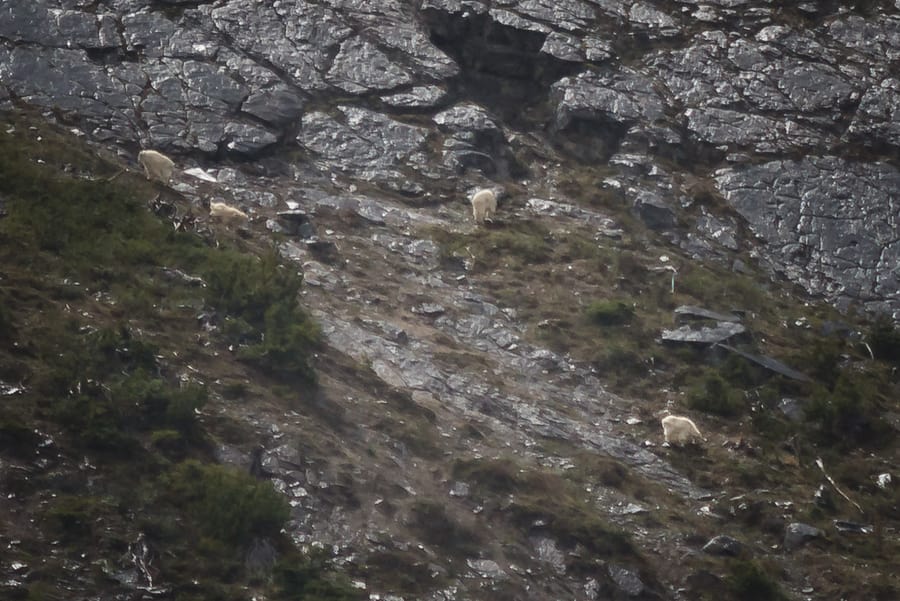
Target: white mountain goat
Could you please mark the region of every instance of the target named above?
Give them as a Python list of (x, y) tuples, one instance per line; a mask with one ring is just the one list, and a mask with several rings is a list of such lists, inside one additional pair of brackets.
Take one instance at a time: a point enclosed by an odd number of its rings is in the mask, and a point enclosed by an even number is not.
[(238, 225), (249, 220), (249, 216), (244, 212), (237, 208), (222, 202), (209, 202), (210, 220), (218, 221), (230, 225)]
[(493, 215), (496, 213), (497, 203), (495, 192), (489, 189), (480, 189), (473, 194), (471, 200), (473, 215), (476, 223), (483, 223), (486, 221), (492, 222)]
[(682, 445), (706, 440), (702, 435), (693, 421), (689, 418), (681, 416), (669, 415), (661, 419), (661, 423), (664, 431), (664, 438), (667, 443)]
[(147, 179), (156, 179), (164, 184), (168, 185), (172, 177), (174, 169), (174, 162), (168, 157), (161, 153), (154, 150), (143, 150), (138, 155), (138, 161), (144, 169)]

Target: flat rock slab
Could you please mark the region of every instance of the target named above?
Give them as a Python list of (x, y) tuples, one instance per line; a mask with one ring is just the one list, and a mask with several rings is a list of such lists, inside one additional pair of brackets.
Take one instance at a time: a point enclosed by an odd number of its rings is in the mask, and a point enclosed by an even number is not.
[(727, 322), (736, 323), (740, 321), (739, 317), (735, 315), (722, 313), (694, 306), (683, 305), (676, 308), (674, 312), (677, 316), (695, 317), (713, 320), (719, 322)]
[(730, 322), (719, 322), (715, 327), (702, 327), (699, 329), (693, 329), (689, 326), (685, 325), (673, 330), (663, 330), (661, 337), (663, 341), (667, 342), (701, 344), (715, 344), (719, 343), (746, 332), (746, 328), (741, 324)]

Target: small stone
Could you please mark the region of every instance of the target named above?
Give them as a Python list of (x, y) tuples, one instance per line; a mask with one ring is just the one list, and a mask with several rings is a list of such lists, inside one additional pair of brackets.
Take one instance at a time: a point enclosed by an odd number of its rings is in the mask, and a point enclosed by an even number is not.
[(648, 192), (641, 192), (634, 202), (634, 207), (638, 215), (647, 227), (656, 230), (667, 230), (673, 228), (677, 225), (677, 221), (676, 216), (672, 208), (660, 197), (654, 193)]
[(466, 497), (470, 494), (470, 489), (468, 484), (464, 482), (454, 482), (450, 490), (449, 495), (456, 497)]
[(472, 569), (479, 573), (480, 577), (501, 580), (508, 578), (508, 576), (504, 570), (500, 567), (498, 563), (492, 560), (477, 560), (469, 559), (466, 564)]
[(629, 596), (634, 597), (641, 595), (645, 587), (643, 583), (635, 572), (631, 569), (612, 564), (608, 566), (608, 573), (615, 584), (624, 592)]
[(411, 309), (413, 313), (428, 316), (437, 316), (443, 314), (446, 310), (444, 306), (434, 303), (424, 303), (415, 306)]
[(834, 527), (840, 532), (844, 533), (865, 534), (871, 534), (874, 528), (870, 525), (865, 525), (854, 522), (839, 520), (834, 520), (833, 523)]
[(782, 398), (778, 405), (779, 410), (791, 421), (797, 423), (804, 421), (804, 413), (801, 400), (789, 398)]
[(633, 503), (629, 503), (618, 512), (623, 515), (634, 515), (646, 513), (649, 511), (646, 508), (638, 504)]
[(705, 552), (712, 555), (717, 555), (738, 556), (743, 549), (743, 544), (739, 541), (727, 535), (719, 535), (707, 542), (702, 549)]

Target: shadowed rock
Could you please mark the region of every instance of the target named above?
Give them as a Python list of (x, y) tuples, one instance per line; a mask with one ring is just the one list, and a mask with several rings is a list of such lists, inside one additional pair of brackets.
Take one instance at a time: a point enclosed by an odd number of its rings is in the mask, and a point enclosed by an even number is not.
[(786, 528), (783, 544), (787, 551), (792, 551), (815, 539), (820, 538), (824, 534), (820, 529), (801, 523), (796, 522), (788, 524)]

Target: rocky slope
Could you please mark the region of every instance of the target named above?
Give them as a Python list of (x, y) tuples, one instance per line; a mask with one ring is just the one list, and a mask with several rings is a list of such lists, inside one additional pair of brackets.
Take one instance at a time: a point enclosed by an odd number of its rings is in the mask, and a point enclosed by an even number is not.
[[(0, 7), (0, 107), (37, 110), (132, 167), (140, 147), (163, 150), (183, 169), (172, 190), (136, 188), (181, 215), (221, 199), (250, 212), (251, 222), (237, 239), (218, 228), (210, 234), (259, 254), (275, 239), (282, 257), (305, 274), (301, 301), (320, 325), (326, 345), (315, 361), (319, 389), (295, 392), (229, 360), (220, 322), (208, 318), (196, 335), (208, 338), (190, 366), (214, 393), (205, 417), (221, 461), (254, 468), (291, 499), (290, 536), (301, 549), (320, 548), (371, 598), (441, 599), (778, 598), (780, 589), (799, 598), (872, 598), (898, 591), (889, 560), (897, 545), (896, 486), (877, 479), (896, 465), (897, 391), (890, 344), (876, 344), (871, 316), (900, 317), (897, 192), (900, 188), (900, 2), (628, 1), (624, 0), (235, 2), (13, 0)], [(657, 418), (667, 409), (690, 412), (710, 435), (706, 449), (662, 448)], [(466, 197), (477, 185), (503, 188), (497, 221), (482, 228), (472, 223)], [(710, 329), (676, 329), (672, 309), (702, 304)], [(838, 461), (838, 493), (813, 461), (821, 455), (829, 473)], [(34, 564), (16, 559), (3, 566), (11, 581)], [(70, 591), (89, 598), (95, 586), (88, 577)], [(105, 557), (72, 558), (74, 573)], [(128, 583), (122, 582), (102, 595), (128, 597)], [(241, 437), (222, 432), (225, 422), (240, 424)], [(166, 362), (185, 371), (174, 347)], [(716, 533), (731, 537), (703, 547)]]

